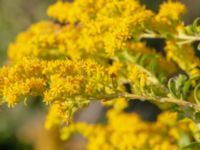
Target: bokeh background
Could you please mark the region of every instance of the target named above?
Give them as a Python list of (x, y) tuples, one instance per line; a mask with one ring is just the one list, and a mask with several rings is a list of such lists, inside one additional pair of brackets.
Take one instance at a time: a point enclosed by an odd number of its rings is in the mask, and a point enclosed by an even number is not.
[[(27, 102), (27, 104), (20, 104), (16, 107), (12, 109), (8, 109), (7, 106), (0, 106), (0, 150), (49, 150), (70, 149), (74, 150), (79, 148), (80, 150), (84, 140), (79, 140), (79, 144), (67, 144), (62, 142), (58, 140), (58, 133), (56, 129), (52, 131), (48, 132), (44, 130), (43, 124), (45, 117), (46, 110), (44, 106), (38, 98), (36, 98)], [(46, 15), (46, 10), (48, 6), (57, 0), (0, 0), (0, 63), (1, 67), (6, 61), (6, 50), (9, 43), (14, 41), (16, 36), (19, 32), (23, 31), (28, 28), (31, 24), (48, 18)], [(144, 102), (137, 102), (130, 105), (130, 108), (126, 111), (135, 111), (141, 115), (145, 119), (154, 120), (156, 116), (160, 111), (159, 109), (151, 104)], [(93, 103), (89, 109), (83, 110), (81, 114), (77, 115), (76, 119), (83, 119), (89, 122), (96, 122), (103, 115), (107, 108), (103, 108), (99, 103)], [(179, 0), (186, 5), (188, 9), (188, 13), (184, 17), (185, 23), (188, 24), (194, 21), (195, 18), (200, 17), (200, 0)], [(158, 7), (162, 0), (141, 0), (147, 7), (156, 11), (158, 10)], [(148, 110), (148, 112), (142, 111), (140, 110)], [(81, 137), (75, 137), (77, 139)], [(158, 45), (153, 46), (159, 46), (159, 42)]]

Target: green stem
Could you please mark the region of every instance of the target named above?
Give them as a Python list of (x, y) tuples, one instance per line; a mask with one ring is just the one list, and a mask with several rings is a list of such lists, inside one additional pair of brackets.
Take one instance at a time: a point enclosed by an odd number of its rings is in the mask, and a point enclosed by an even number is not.
[[(183, 35), (178, 35), (174, 37), (175, 39), (184, 41), (188, 41), (192, 42), (196, 41), (200, 41), (200, 36), (193, 36), (185, 35), (181, 34)], [(164, 39), (167, 38), (162, 35), (157, 34), (153, 33), (146, 33), (144, 34), (143, 34), (139, 37), (142, 38), (153, 38)]]
[(148, 100), (153, 102), (164, 103), (170, 103), (177, 104), (179, 106), (188, 108), (186, 107), (190, 107), (193, 108), (197, 111), (200, 111), (200, 106), (199, 104), (195, 104), (181, 99), (179, 99), (168, 97), (153, 97), (138, 95), (126, 93), (121, 93), (117, 94), (113, 94), (104, 96), (101, 98), (103, 101), (107, 101), (112, 99), (115, 98), (120, 98), (133, 99), (144, 100)]

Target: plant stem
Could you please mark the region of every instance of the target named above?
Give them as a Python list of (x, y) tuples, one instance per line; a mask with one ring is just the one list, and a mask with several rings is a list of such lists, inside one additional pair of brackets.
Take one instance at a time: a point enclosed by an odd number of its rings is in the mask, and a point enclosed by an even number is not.
[(148, 100), (153, 102), (164, 103), (170, 103), (177, 104), (179, 106), (185, 107), (189, 107), (193, 108), (197, 111), (200, 111), (200, 105), (196, 104), (180, 99), (173, 98), (167, 97), (153, 97), (138, 95), (126, 93), (118, 93), (120, 94), (115, 94), (107, 95), (102, 98), (103, 101), (107, 101), (112, 99), (115, 98), (122, 98), (131, 99)]
[[(196, 41), (200, 41), (200, 36), (192, 36), (180, 34), (180, 35), (175, 36), (174, 39), (185, 41), (189, 41), (192, 42)], [(157, 34), (153, 33), (146, 33), (144, 34), (143, 34), (139, 37), (142, 38), (147, 38), (148, 39), (149, 38), (154, 38), (163, 39), (167, 38), (162, 35)]]

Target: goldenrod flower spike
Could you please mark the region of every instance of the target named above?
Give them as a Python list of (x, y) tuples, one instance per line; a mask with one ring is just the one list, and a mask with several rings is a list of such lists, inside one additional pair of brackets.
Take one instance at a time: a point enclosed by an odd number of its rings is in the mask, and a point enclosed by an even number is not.
[[(49, 7), (47, 13), (51, 19), (33, 24), (30, 28), (18, 35), (15, 42), (11, 43), (8, 49), (9, 63), (0, 69), (0, 103), (6, 103), (9, 107), (13, 107), (22, 101), (26, 101), (31, 97), (41, 97), (44, 103), (49, 107), (49, 111), (45, 125), (48, 129), (58, 126), (69, 125), (69, 127), (64, 128), (62, 134), (63, 139), (69, 138), (73, 132), (77, 131), (82, 133), (89, 141), (87, 148), (93, 150), (104, 149), (135, 150), (160, 150), (179, 149), (186, 145), (181, 145), (181, 134), (187, 137), (188, 144), (194, 140), (199, 140), (198, 129), (194, 126), (199, 124), (200, 104), (200, 62), (191, 43), (200, 41), (200, 27), (198, 24), (198, 19), (191, 25), (185, 26), (181, 16), (186, 12), (186, 8), (181, 2), (167, 1), (161, 4), (157, 13), (148, 9), (137, 0), (75, 0), (71, 2), (58, 1)], [(163, 109), (173, 106), (178, 113), (164, 113), (159, 116), (157, 121), (153, 123), (148, 123), (141, 120), (135, 113), (127, 114), (123, 112), (124, 108), (128, 105), (126, 100), (137, 100), (147, 100), (159, 105)], [(73, 115), (78, 110), (88, 105), (94, 101), (99, 101), (108, 105), (115, 106), (107, 113), (108, 123), (104, 125), (89, 125), (82, 123), (73, 123)], [(146, 39), (163, 40), (165, 44), (164, 50), (152, 48), (145, 43)], [(191, 119), (190, 121), (182, 122), (177, 121), (177, 115)]]

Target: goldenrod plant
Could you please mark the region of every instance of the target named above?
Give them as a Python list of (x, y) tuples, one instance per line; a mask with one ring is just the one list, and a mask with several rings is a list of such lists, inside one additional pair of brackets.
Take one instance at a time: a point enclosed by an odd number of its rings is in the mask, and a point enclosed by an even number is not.
[[(198, 24), (199, 18), (196, 19), (193, 24), (185, 26), (181, 16), (186, 12), (186, 8), (181, 2), (169, 0), (162, 3), (159, 8), (158, 13), (148, 9), (137, 0), (83, 0), (63, 1), (59, 0), (54, 4), (48, 7), (47, 13), (50, 19), (42, 21), (33, 25), (27, 30), (18, 35), (15, 42), (10, 44), (8, 51), (8, 63), (1, 68), (0, 73), (0, 88), (1, 104), (7, 103), (8, 107), (13, 107), (17, 104), (22, 101), (26, 102), (31, 97), (41, 97), (49, 110), (45, 126), (48, 130), (58, 125), (61, 130), (61, 138), (64, 140), (69, 139), (72, 133), (79, 132), (83, 134), (88, 140), (88, 150), (165, 150), (194, 149), (200, 147), (199, 127), (200, 119), (200, 60), (197, 55), (193, 43), (200, 41), (200, 27)], [(113, 108), (107, 112), (108, 122), (105, 124), (90, 125), (85, 123), (73, 123), (73, 117), (76, 111), (87, 106), (94, 101), (99, 101)], [(159, 116), (156, 122), (151, 123), (143, 121), (135, 114), (131, 113), (126, 113), (122, 110), (128, 105), (127, 101), (142, 100), (149, 101), (159, 106), (164, 111)], [(165, 40), (165, 46), (163, 51), (148, 46), (144, 39)], [(131, 88), (131, 92), (125, 88), (125, 84), (129, 84)], [(200, 48), (199, 44), (196, 48)]]

